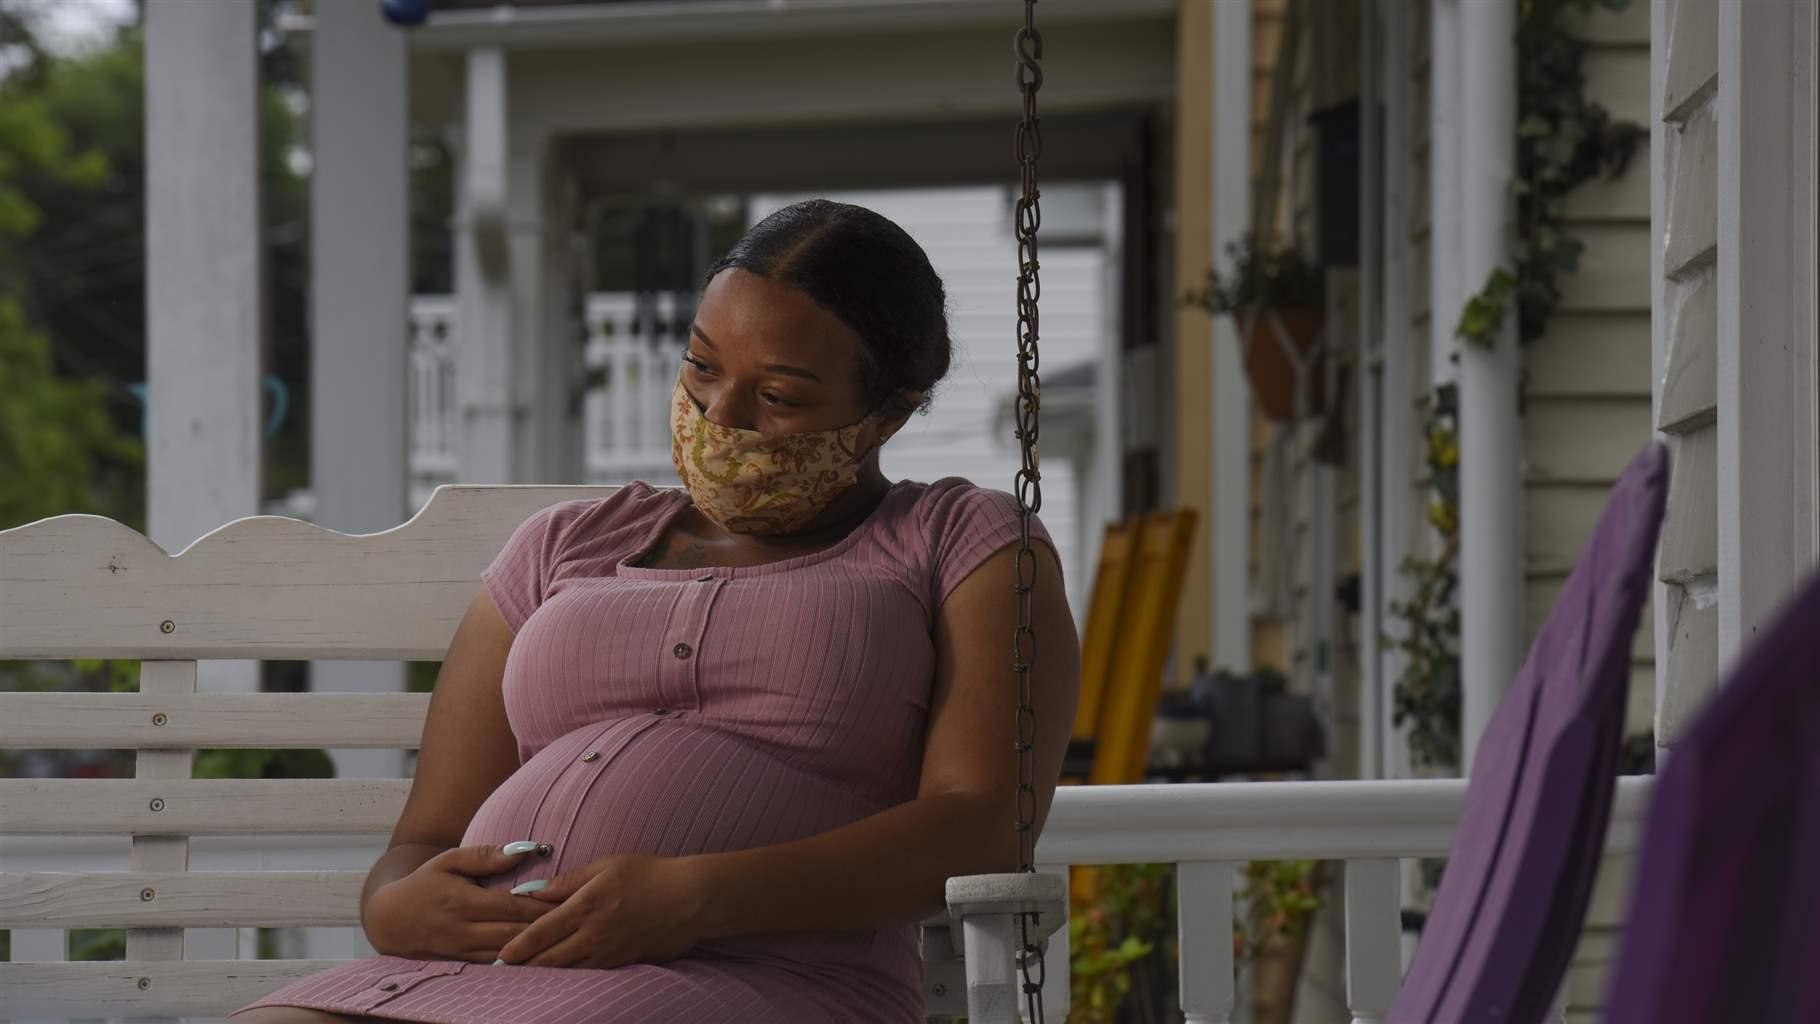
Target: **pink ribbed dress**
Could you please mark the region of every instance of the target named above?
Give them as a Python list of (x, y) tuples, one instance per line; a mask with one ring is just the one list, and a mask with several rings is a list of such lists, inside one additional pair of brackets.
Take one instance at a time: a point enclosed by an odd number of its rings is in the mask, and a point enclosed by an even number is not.
[[(554, 853), (481, 883), (501, 890), (615, 853), (678, 855), (736, 850), (790, 841), (843, 826), (912, 798), (917, 788), (935, 666), (933, 632), (937, 611), (955, 586), (1018, 536), (1018, 517), (1012, 496), (950, 478), (931, 484), (899, 481), (858, 528), (827, 550), (758, 566), (677, 570), (633, 566), (689, 501), (684, 491), (632, 484), (605, 498), (561, 502), (529, 516), (481, 576), (516, 636), (504, 670), (502, 693), (522, 764), (480, 807), (463, 836), (463, 846), (529, 839), (553, 843)], [(299, 979), (249, 1006), (290, 1005), (409, 1021), (624, 1024), (921, 1022), (924, 1012), (914, 923), (865, 930), (760, 934), (706, 943), (675, 962), (603, 970), (370, 957)]]

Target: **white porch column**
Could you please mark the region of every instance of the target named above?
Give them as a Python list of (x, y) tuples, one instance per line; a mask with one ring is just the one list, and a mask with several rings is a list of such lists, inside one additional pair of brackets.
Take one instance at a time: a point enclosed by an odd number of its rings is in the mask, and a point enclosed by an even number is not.
[(515, 141), (508, 190), (510, 217), (510, 284), (517, 404), (524, 410), (516, 455), (518, 480), (533, 483), (578, 483), (584, 481), (581, 387), (584, 381), (585, 293), (583, 238), (577, 220), (579, 197), (574, 183), (551, 153), (548, 139), (537, 132), (529, 140)]
[[(252, 4), (206, 5), (173, 0), (149, 0), (144, 9), (145, 59), (147, 317), (148, 533), (166, 552), (177, 553), (202, 535), (232, 520), (257, 514), (261, 475), (262, 257), (258, 172), (256, 11)], [(212, 661), (199, 665), (199, 689), (217, 692), (258, 690), (256, 661)]]
[(463, 482), (564, 483), (582, 480), (581, 404), (577, 390), (582, 380), (582, 270), (587, 264), (580, 251), (579, 200), (571, 180), (558, 172), (548, 135), (530, 115), (511, 107), (508, 57), (501, 49), (482, 47), (468, 53), (466, 126), (459, 149), (460, 195), (456, 281), (459, 314), (455, 377), (462, 417), (459, 474)]
[(1820, 549), (1820, 391), (1816, 382), (1815, 186), (1814, 1), (1740, 0), (1718, 4), (1718, 91), (1714, 100), (1718, 134), (1717, 263), (1718, 531), (1718, 651), (1721, 667), (1731, 663), (1813, 568)]
[(457, 454), (459, 479), (464, 482), (517, 483), (513, 458), (522, 414), (513, 394), (511, 307), (507, 230), (508, 140), (507, 71), (505, 53), (497, 47), (481, 47), (467, 53), (465, 129), (458, 144), (458, 214), (456, 259), (457, 333), (455, 344), (455, 377), (459, 415)]
[[(1250, 393), (1232, 317), (1215, 316), (1212, 327), (1212, 530), (1213, 556), (1212, 649), (1215, 668), (1243, 672), (1251, 669), (1249, 593), (1251, 409)], [(1216, 266), (1223, 266), (1227, 246), (1239, 240), (1250, 224), (1253, 4), (1248, 0), (1225, 0), (1213, 4), (1212, 256)]]
[[(383, 21), (375, 4), (328, 3), (317, 9), (311, 62), (312, 171), (311, 182), (311, 256), (312, 390), (317, 415), (312, 416), (312, 482), (319, 525), (346, 533), (371, 533), (393, 528), (408, 518), (407, 390), (409, 225), (407, 57), (402, 32)], [(403, 692), (405, 665), (395, 661), (316, 661), (310, 665), (311, 689), (326, 692)], [(403, 750), (330, 750), (338, 777), (401, 777), (404, 771)]]
[[(1469, 771), (1479, 738), (1522, 659), (1522, 598), (1523, 592), (1521, 424), (1517, 410), (1520, 366), (1514, 296), (1490, 347), (1463, 341), (1459, 344), (1460, 528), (1460, 584), (1462, 623), (1462, 771)], [(1468, 294), (1482, 287), (1494, 270), (1508, 265), (1509, 187), (1516, 165), (1516, 0), (1477, 0), (1459, 5), (1462, 69), (1459, 144), (1462, 218), (1460, 226), (1462, 287)], [(1457, 317), (1457, 309), (1437, 306), (1436, 317)]]

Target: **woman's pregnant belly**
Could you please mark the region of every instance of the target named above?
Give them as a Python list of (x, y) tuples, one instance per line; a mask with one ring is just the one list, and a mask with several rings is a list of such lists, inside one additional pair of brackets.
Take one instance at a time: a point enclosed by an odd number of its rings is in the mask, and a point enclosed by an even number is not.
[(731, 851), (789, 841), (837, 828), (885, 808), (881, 802), (869, 800), (784, 761), (732, 733), (675, 711), (593, 723), (558, 738), (520, 766), (478, 809), (463, 838), (463, 845), (502, 844), (522, 838), (552, 844), (551, 857), (527, 856), (515, 870), (483, 880), (488, 887), (508, 889), (526, 879), (550, 877), (610, 854), (631, 853), (671, 856)]
[[(882, 802), (867, 799), (783, 761), (725, 730), (676, 712), (589, 724), (558, 738), (520, 766), (475, 812), (461, 845), (499, 845), (523, 838), (552, 844), (551, 856), (524, 855), (515, 870), (479, 880), (485, 887), (504, 890), (531, 879), (550, 878), (605, 856), (626, 853), (672, 856), (732, 851), (791, 841), (837, 828), (885, 808)], [(690, 956), (725, 957), (787, 965), (791, 971), (813, 975), (839, 964), (866, 972), (871, 984), (900, 988), (914, 997), (921, 979), (913, 926), (906, 924), (858, 931), (747, 935), (697, 946)]]

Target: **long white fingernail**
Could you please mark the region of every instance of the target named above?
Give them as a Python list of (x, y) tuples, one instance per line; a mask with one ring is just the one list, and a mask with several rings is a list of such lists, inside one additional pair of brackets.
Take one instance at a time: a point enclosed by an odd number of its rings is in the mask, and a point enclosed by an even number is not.
[(513, 855), (537, 850), (540, 844), (536, 841), (528, 840), (509, 842), (502, 847), (502, 852), (506, 855)]
[(503, 959), (496, 959), (492, 965), (496, 966), (501, 965), (505, 965), (507, 962)]
[(550, 882), (546, 879), (538, 879), (522, 883), (510, 889), (511, 894), (520, 895), (533, 893), (545, 889)]

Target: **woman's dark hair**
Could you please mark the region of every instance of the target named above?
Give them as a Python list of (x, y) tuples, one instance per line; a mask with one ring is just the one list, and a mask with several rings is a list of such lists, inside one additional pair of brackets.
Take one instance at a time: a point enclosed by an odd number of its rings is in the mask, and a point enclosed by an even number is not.
[(812, 199), (784, 207), (755, 224), (709, 271), (709, 279), (727, 268), (738, 268), (797, 288), (853, 329), (863, 339), (861, 388), (868, 405), (877, 405), (905, 391), (922, 392), (925, 409), (932, 389), (949, 372), (952, 350), (946, 315), (944, 287), (920, 245), (897, 224), (870, 209), (823, 199)]

